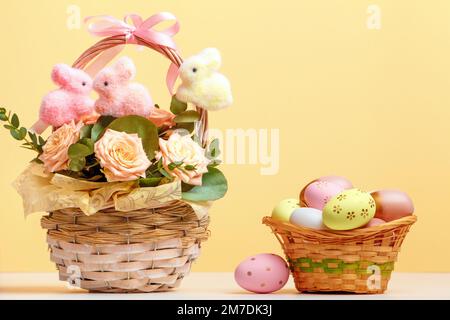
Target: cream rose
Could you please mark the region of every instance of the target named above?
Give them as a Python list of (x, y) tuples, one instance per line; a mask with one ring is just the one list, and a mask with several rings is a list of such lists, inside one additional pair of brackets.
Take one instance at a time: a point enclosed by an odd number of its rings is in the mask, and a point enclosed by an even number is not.
[(119, 181), (128, 181), (137, 179), (146, 176), (145, 171), (151, 164), (143, 148), (141, 138), (136, 134), (130, 134), (107, 129), (101, 139), (95, 143), (94, 149), (96, 157), (98, 158), (103, 169), (108, 182)]
[[(160, 152), (157, 153), (156, 158), (157, 160), (162, 159), (162, 163), (167, 172), (180, 179), (187, 184), (196, 185), (202, 185), (202, 175), (208, 171), (207, 167), (210, 162), (210, 160), (206, 158), (204, 149), (199, 146), (188, 134), (183, 136), (175, 132), (167, 139), (169, 140), (159, 139)], [(183, 163), (180, 166), (171, 170), (169, 165), (175, 163)]]
[(80, 136), (80, 130), (83, 125), (82, 121), (76, 124), (72, 121), (71, 123), (65, 124), (53, 132), (47, 140), (43, 148), (43, 153), (38, 157), (44, 163), (44, 167), (47, 172), (54, 172), (67, 169), (69, 160), (68, 151), (70, 146), (78, 141)]

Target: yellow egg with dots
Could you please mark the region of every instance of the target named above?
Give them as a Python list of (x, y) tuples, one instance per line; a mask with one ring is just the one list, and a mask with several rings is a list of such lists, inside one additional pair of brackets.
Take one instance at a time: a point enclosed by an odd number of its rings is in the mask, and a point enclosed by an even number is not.
[(346, 190), (335, 196), (326, 204), (323, 210), (323, 223), (329, 228), (333, 230), (349, 230), (361, 227), (368, 223), (375, 216), (376, 207), (375, 202), (371, 195), (358, 189), (349, 189), (351, 190)]
[(293, 212), (296, 208), (299, 208), (298, 199), (290, 198), (291, 199), (286, 199), (279, 202), (274, 208), (272, 212), (272, 218), (279, 221), (288, 222)]

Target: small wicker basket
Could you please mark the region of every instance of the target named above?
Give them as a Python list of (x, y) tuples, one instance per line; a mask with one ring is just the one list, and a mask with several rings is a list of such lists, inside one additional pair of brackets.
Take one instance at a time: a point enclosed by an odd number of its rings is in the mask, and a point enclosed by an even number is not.
[(278, 221), (268, 217), (263, 217), (263, 223), (270, 227), (283, 248), (292, 272), (297, 290), (301, 292), (341, 292), (364, 293), (383, 293), (387, 288), (388, 282), (403, 241), (411, 226), (416, 220), (416, 216), (408, 216), (403, 218), (370, 228), (362, 228), (346, 231), (315, 230)]
[[(87, 216), (78, 208), (64, 209), (52, 212), (40, 219), (42, 228), (47, 229), (47, 240), (51, 253), (51, 260), (56, 264), (61, 281), (74, 280), (75, 285), (93, 292), (143, 292), (164, 291), (176, 288), (184, 277), (190, 270), (191, 262), (198, 257), (201, 242), (207, 239), (209, 235), (208, 229), (209, 217), (198, 219), (192, 207), (187, 203), (177, 199), (158, 207), (126, 212), (109, 209)], [(118, 35), (103, 39), (84, 52), (72, 66), (83, 70), (94, 59), (103, 52), (114, 47), (128, 44), (125, 35)], [(137, 45), (148, 47), (162, 54), (177, 66), (181, 66), (182, 60), (177, 51), (167, 47), (148, 42), (136, 35), (135, 40)], [(207, 111), (197, 107), (200, 117), (197, 133), (203, 146), (207, 144), (207, 130), (208, 122)]]

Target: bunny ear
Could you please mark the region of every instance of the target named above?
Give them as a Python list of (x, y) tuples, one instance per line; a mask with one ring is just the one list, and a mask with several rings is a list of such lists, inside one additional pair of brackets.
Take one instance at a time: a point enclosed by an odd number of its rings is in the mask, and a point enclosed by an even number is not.
[(71, 67), (65, 64), (58, 64), (54, 66), (52, 70), (51, 77), (55, 84), (62, 86), (65, 86), (70, 81)]
[(208, 66), (212, 69), (214, 70), (218, 70), (220, 68), (221, 64), (221, 56), (219, 50), (215, 48), (205, 48), (200, 54), (202, 58), (202, 59), (206, 64)]
[(119, 77), (124, 80), (130, 80), (135, 77), (136, 71), (135, 65), (131, 59), (127, 57), (123, 57), (118, 60), (117, 61), (114, 66), (114, 70)]

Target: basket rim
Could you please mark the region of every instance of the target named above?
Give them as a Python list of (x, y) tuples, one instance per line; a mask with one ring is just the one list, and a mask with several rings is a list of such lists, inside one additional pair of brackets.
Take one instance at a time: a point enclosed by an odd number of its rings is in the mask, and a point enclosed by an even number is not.
[(320, 230), (312, 229), (307, 227), (294, 225), (288, 222), (279, 221), (268, 216), (263, 217), (262, 223), (272, 228), (273, 232), (279, 229), (298, 234), (307, 234), (322, 238), (347, 239), (357, 237), (370, 237), (376, 234), (389, 232), (402, 227), (409, 227), (417, 221), (417, 215), (409, 215), (411, 216), (406, 216), (399, 219), (388, 222), (381, 225), (365, 228), (359, 228), (351, 230), (340, 231), (336, 230)]

